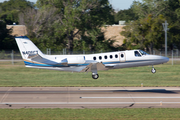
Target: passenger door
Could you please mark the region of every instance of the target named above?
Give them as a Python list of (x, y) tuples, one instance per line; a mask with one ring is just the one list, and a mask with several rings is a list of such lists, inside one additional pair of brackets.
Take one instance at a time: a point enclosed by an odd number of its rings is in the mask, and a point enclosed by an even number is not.
[(120, 62), (125, 62), (126, 60), (126, 56), (125, 52), (120, 52), (122, 53), (119, 53), (120, 58)]

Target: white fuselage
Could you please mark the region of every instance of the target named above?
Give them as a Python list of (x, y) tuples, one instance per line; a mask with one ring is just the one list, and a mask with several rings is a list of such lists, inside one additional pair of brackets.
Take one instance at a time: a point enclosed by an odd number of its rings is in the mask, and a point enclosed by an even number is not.
[[(103, 53), (96, 54), (82, 55), (47, 55), (43, 54), (31, 40), (26, 36), (20, 36), (15, 38), (20, 51), (22, 57), (26, 66), (26, 67), (37, 68), (45, 69), (58, 70), (64, 71), (83, 72), (92, 72), (92, 75), (93, 79), (97, 79), (99, 76), (97, 72), (100, 70), (116, 69), (121, 68), (135, 67), (142, 66), (151, 65), (162, 64), (169, 61), (169, 58), (161, 56), (152, 55), (148, 55), (148, 54), (141, 50), (136, 50), (122, 51)], [(151, 72), (154, 73), (157, 71), (153, 68)]]
[[(133, 52), (138, 51), (139, 53), (139, 50), (131, 50), (127, 51), (123, 51), (113, 52), (94, 54), (84, 55), (45, 55), (44, 57), (49, 60), (43, 63), (31, 62), (35, 64), (29, 64), (31, 65), (26, 64), (27, 67), (40, 68), (56, 70), (68, 71), (79, 72), (88, 65), (93, 62), (93, 63), (97, 62), (102, 63), (109, 69), (115, 69), (133, 67), (144, 66), (149, 65), (153, 65), (162, 64), (169, 61), (169, 58), (161, 56), (153, 55), (147, 55), (135, 56), (135, 53)], [(67, 59), (67, 65), (55, 64), (53, 63), (61, 63), (62, 60), (66, 59)]]

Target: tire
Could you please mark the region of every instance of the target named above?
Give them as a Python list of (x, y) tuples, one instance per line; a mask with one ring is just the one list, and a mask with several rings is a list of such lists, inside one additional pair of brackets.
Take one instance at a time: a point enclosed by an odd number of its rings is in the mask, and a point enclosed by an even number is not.
[(98, 79), (99, 77), (99, 75), (97, 74), (93, 75), (92, 76), (93, 79)]
[(153, 67), (151, 71), (153, 74), (156, 73), (156, 69), (154, 68)]

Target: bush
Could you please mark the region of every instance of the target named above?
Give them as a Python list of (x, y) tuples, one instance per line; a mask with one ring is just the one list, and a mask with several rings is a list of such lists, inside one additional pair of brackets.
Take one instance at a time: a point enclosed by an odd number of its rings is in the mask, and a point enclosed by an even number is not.
[(1, 51), (0, 52), (0, 59), (4, 59), (5, 57), (5, 51), (3, 50)]

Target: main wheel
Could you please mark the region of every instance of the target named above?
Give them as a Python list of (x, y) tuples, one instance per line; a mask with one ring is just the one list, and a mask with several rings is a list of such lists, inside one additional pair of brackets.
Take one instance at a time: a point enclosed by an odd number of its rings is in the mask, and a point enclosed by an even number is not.
[(99, 75), (97, 74), (95, 74), (93, 75), (92, 76), (93, 79), (98, 79), (99, 77)]
[(154, 68), (153, 67), (151, 71), (153, 74), (156, 73), (156, 69)]

